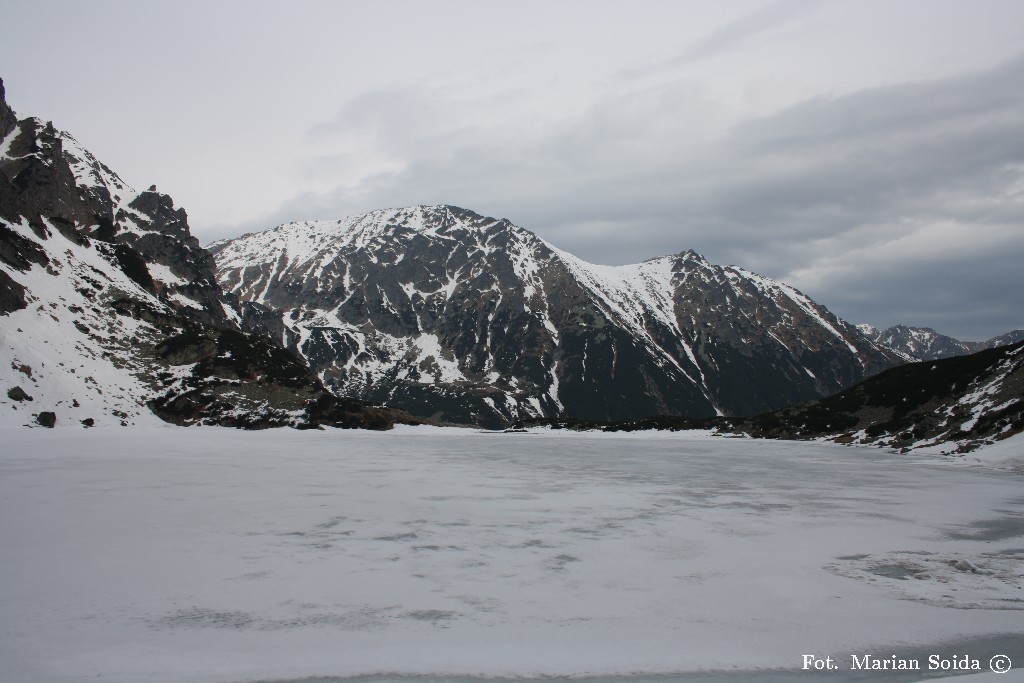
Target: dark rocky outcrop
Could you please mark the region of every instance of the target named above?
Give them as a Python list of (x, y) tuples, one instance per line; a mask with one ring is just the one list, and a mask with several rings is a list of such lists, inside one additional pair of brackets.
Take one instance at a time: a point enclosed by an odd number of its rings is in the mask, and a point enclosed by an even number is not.
[(6, 93), (4, 84), (2, 78), (0, 78), (0, 139), (4, 139), (17, 125), (17, 117), (6, 101)]
[(5, 225), (0, 224), (0, 261), (21, 272), (25, 272), (31, 268), (32, 264), (44, 266), (48, 265), (49, 260), (44, 249), (30, 239), (23, 237)]
[(140, 252), (124, 244), (118, 244), (113, 251), (118, 264), (123, 272), (133, 281), (145, 290), (151, 292), (155, 292), (155, 285), (147, 267), (145, 259)]
[(263, 337), (234, 330), (190, 326), (155, 346), (155, 355), (172, 366), (191, 366), (187, 376), (164, 373), (165, 393), (149, 402), (150, 409), (164, 420), (181, 425), (205, 424), (255, 429), (290, 426), (306, 429), (327, 426), (346, 428), (388, 429), (397, 421), (417, 423), (421, 421), (385, 408), (376, 408), (351, 399), (340, 399), (327, 392), (301, 359)]
[(25, 287), (11, 278), (6, 272), (0, 270), (0, 315), (4, 315), (27, 307), (27, 303), (25, 297)]
[(19, 385), (8, 390), (7, 395), (11, 400), (19, 402), (26, 401), (33, 401), (33, 397), (29, 395)]

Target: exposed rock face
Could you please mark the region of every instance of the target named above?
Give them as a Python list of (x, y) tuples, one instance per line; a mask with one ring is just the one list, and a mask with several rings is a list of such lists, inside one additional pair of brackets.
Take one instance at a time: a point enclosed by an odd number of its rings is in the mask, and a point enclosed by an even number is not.
[(221, 285), (244, 301), (247, 326), (269, 333), (301, 353), (334, 391), (438, 418), (496, 426), (535, 416), (571, 416), (596, 420), (637, 418), (658, 414), (701, 416), (755, 413), (830, 394), (906, 359), (867, 340), (860, 332), (792, 288), (739, 268), (714, 266), (692, 251), (622, 267), (597, 266), (582, 261), (512, 224), (448, 205), (379, 211), (334, 222), (296, 223), (212, 245)]
[(913, 327), (898, 325), (882, 330), (866, 325), (857, 326), (871, 339), (884, 346), (906, 354), (917, 360), (932, 360), (975, 353), (979, 351), (1024, 341), (1024, 330), (1015, 330), (985, 341), (975, 342), (959, 340), (939, 333), (929, 327)]
[(28, 305), (25, 299), (25, 288), (19, 283), (12, 278), (4, 271), (0, 271), (0, 316), (24, 308)]
[(216, 282), (213, 258), (190, 233), (186, 213), (154, 188), (137, 193), (68, 134), (32, 117), (18, 121), (4, 99), (0, 98), (0, 319), (3, 359), (0, 378), (8, 387), (28, 380), (27, 391), (0, 400), (0, 423), (33, 424), (22, 394), (34, 396), (38, 424), (54, 426), (56, 411), (76, 425), (137, 424), (159, 417), (180, 424), (216, 424), (245, 427), (338, 425), (388, 427), (394, 414), (331, 396), (303, 362), (266, 339), (240, 332), (238, 313)]

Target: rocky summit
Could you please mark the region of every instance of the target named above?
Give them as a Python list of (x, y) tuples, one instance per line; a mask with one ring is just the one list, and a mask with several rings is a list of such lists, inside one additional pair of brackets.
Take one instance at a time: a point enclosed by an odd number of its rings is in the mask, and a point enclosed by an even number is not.
[(441, 205), (382, 210), (334, 221), (298, 222), (210, 245), (221, 286), (240, 300), (244, 329), (261, 331), (301, 354), (329, 387), (343, 395), (386, 404), (442, 420), (498, 426), (527, 418), (568, 416), (590, 420), (629, 419), (661, 414), (700, 416), (756, 414), (835, 393), (909, 358), (879, 345), (794, 288), (740, 268), (713, 265), (693, 250), (620, 267), (589, 264), (504, 219), (489, 218), (458, 207)]

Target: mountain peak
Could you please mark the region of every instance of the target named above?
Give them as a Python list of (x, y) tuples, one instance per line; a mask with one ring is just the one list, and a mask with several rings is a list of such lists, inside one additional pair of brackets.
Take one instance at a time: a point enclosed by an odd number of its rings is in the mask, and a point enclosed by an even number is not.
[(397, 245), (414, 238), (434, 240), (444, 244), (462, 244), (482, 249), (495, 236), (490, 233), (515, 227), (506, 220), (490, 218), (460, 207), (441, 204), (382, 209), (333, 220), (316, 220), (287, 223), (263, 232), (248, 234), (236, 239), (219, 241), (206, 246), (224, 264), (242, 264), (246, 262), (273, 262), (283, 258), (294, 265), (337, 258), (339, 253), (353, 249), (375, 249), (386, 243)]

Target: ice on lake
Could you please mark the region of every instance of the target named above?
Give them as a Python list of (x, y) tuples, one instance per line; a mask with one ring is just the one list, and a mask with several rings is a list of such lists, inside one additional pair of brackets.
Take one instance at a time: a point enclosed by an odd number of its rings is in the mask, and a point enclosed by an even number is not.
[(587, 434), (548, 432), (517, 435), (411, 427), (385, 433), (156, 428), (111, 430), (3, 430), (0, 460), (0, 681), (215, 682), (403, 674), (513, 677), (638, 675), (767, 670), (765, 681), (798, 674), (803, 654), (849, 658), (849, 653), (956, 652), (966, 644), (1024, 642), (1024, 477), (1010, 467), (959, 467), (935, 458), (824, 444), (727, 439), (702, 433)]

